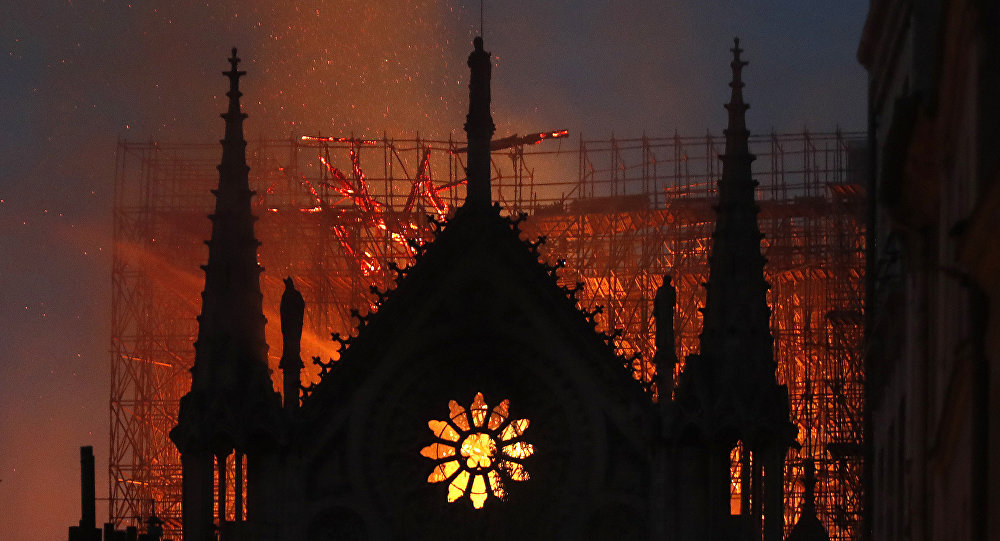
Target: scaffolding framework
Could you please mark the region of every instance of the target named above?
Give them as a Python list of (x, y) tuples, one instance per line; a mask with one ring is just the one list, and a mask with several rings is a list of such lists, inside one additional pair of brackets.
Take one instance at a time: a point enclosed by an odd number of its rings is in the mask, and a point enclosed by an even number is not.
[[(652, 298), (667, 273), (677, 289), (676, 347), (682, 371), (685, 356), (697, 351), (712, 229), (724, 136), (558, 141), (493, 151), (493, 195), (507, 214), (528, 214), (522, 228), (528, 237), (546, 236), (541, 252), (548, 261), (566, 260), (560, 280), (563, 285), (585, 284), (578, 297), (583, 308), (603, 306), (599, 328), (623, 330), (615, 345), (624, 357), (642, 354), (634, 363), (635, 377), (654, 387)], [(860, 538), (863, 363), (860, 356), (864, 258), (864, 135), (838, 132), (751, 136), (762, 232), (779, 379), (789, 387), (793, 420), (799, 427), (800, 450), (791, 450), (786, 463), (786, 531), (795, 523), (801, 503), (802, 459), (814, 458), (818, 467), (817, 511), (834, 540)], [(203, 277), (198, 266), (206, 262), (213, 189), (217, 183), (218, 146), (119, 143), (115, 179), (111, 373), (110, 520), (117, 524), (138, 524), (153, 512), (165, 520), (167, 533), (180, 531), (180, 458), (167, 433), (175, 425), (179, 398), (189, 389)], [(275, 323), (284, 276), (293, 276), (308, 305), (302, 347), (304, 357), (338, 358), (330, 333), (352, 332), (352, 309), (368, 310), (374, 298), (370, 287), (390, 288), (390, 263), (411, 264), (413, 251), (408, 241), (425, 242), (433, 236), (426, 216), (446, 217), (464, 198), (464, 157), (458, 142), (412, 139), (348, 140), (294, 138), (251, 142), (248, 148), (257, 227), (266, 318)], [(282, 389), (276, 349), (269, 354), (277, 389)], [(268, 344), (280, 344), (279, 328), (267, 325)], [(307, 363), (306, 378), (316, 379), (318, 367)], [(734, 483), (733, 499), (739, 501), (739, 485)]]

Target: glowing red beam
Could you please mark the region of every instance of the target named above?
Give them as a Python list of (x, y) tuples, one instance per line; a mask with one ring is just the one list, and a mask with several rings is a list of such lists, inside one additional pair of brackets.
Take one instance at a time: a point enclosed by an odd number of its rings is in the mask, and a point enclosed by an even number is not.
[(360, 157), (352, 146), (350, 153), (352, 164), (353, 173), (358, 184), (357, 188), (358, 192), (357, 202), (364, 210), (373, 213), (379, 223), (382, 221), (381, 214), (381, 206), (370, 194), (365, 175), (360, 165)]
[(569, 130), (557, 130), (559, 131), (545, 132), (531, 135), (533, 137), (537, 136), (537, 140), (532, 144), (537, 144), (546, 139), (550, 139), (563, 138), (569, 136)]
[(345, 226), (333, 226), (332, 230), (337, 238), (340, 245), (345, 254), (353, 259), (358, 263), (363, 275), (368, 276), (380, 270), (380, 266), (377, 260), (368, 252), (363, 252), (363, 256), (350, 244), (350, 237)]
[(323, 204), (322, 198), (312, 185), (310, 181), (304, 178), (302, 180), (302, 185), (306, 187), (316, 202), (316, 208), (322, 208)]
[[(548, 139), (555, 139), (567, 137), (569, 134), (569, 130), (558, 130), (554, 131), (533, 133), (523, 136), (515, 135), (503, 138), (492, 140), (490, 144), (490, 150), (493, 151), (501, 150), (521, 145), (538, 144), (542, 141)], [(455, 150), (454, 153), (466, 152), (468, 147), (462, 147)]]
[(300, 137), (300, 140), (308, 142), (326, 142), (349, 143), (361, 145), (377, 145), (378, 141), (375, 140), (359, 139), (352, 137), (334, 137), (312, 136), (304, 135)]
[(329, 186), (330, 188), (335, 190), (346, 197), (354, 197), (354, 189), (353, 187), (342, 172), (331, 164), (327, 159), (322, 156), (318, 156), (321, 162), (330, 174), (332, 179), (338, 181), (341, 187)]
[(417, 197), (422, 195), (427, 200), (438, 215), (439, 219), (446, 217), (448, 210), (448, 206), (438, 194), (439, 188), (435, 187), (429, 173), (430, 171), (430, 148), (425, 148), (423, 154), (423, 158), (418, 168), (417, 174), (410, 191), (404, 210), (407, 213), (411, 212)]
[[(331, 163), (327, 156), (319, 155), (319, 159), (330, 175), (331, 180), (334, 184), (323, 182), (321, 186), (341, 195), (345, 199), (350, 199), (354, 205), (361, 209), (367, 218), (366, 225), (373, 226), (385, 231), (390, 230), (385, 219), (383, 207), (370, 192), (366, 176), (360, 164), (360, 157), (356, 147), (362, 144), (376, 144), (376, 141), (337, 137), (324, 137), (302, 136), (303, 141), (332, 142), (351, 142), (350, 153), (353, 181)], [(366, 252), (359, 252), (351, 243), (344, 229), (334, 228), (334, 232), (345, 255), (355, 260), (365, 276), (380, 270), (380, 266), (374, 256)], [(447, 206), (437, 193), (424, 172), (423, 176), (428, 186), (423, 188), (430, 193), (427, 197), (441, 217), (446, 216)], [(303, 212), (317, 212), (324, 209), (320, 196), (309, 182), (304, 180), (303, 184), (319, 203), (314, 209), (302, 209)], [(394, 231), (389, 231), (391, 239), (409, 251), (409, 247), (403, 235)], [(421, 172), (429, 170), (429, 148), (421, 165)]]

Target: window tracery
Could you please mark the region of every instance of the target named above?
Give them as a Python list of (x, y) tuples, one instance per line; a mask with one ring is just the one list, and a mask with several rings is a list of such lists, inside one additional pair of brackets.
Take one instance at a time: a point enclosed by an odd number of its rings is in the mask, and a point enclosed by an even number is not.
[(476, 509), (482, 509), (490, 495), (502, 501), (507, 498), (506, 481), (526, 481), (531, 477), (522, 462), (534, 453), (533, 445), (521, 439), (531, 422), (527, 419), (511, 419), (509, 413), (509, 400), (505, 399), (490, 409), (481, 392), (476, 395), (468, 410), (453, 399), (448, 403), (449, 415), (447, 420), (432, 420), (427, 423), (437, 441), (421, 449), (421, 455), (437, 462), (427, 479), (429, 483), (448, 482), (447, 502), (454, 502), (467, 495)]

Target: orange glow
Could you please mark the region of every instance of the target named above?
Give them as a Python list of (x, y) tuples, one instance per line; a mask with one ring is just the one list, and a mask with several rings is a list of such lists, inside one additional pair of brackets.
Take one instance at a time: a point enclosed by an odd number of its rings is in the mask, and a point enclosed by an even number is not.
[(742, 460), (743, 446), (741, 441), (730, 452), (730, 511), (731, 515), (740, 515), (742, 511), (742, 497), (741, 476), (743, 463)]
[[(490, 151), (497, 151), (525, 145), (536, 145), (547, 139), (553, 139), (567, 137), (569, 134), (569, 130), (558, 130), (554, 131), (531, 133), (524, 136), (516, 135), (490, 140)], [(452, 147), (448, 151), (453, 154), (460, 154), (468, 151), (468, 147)]]
[(345, 142), (363, 145), (377, 145), (379, 141), (363, 139), (358, 139), (351, 137), (334, 137), (312, 136), (303, 135), (300, 139), (307, 142), (334, 142), (341, 143)]
[(504, 428), (501, 434), (501, 439), (504, 441), (508, 441), (520, 437), (527, 428), (530, 420), (524, 419), (514, 421)]
[(490, 430), (497, 430), (503, 422), (507, 419), (509, 407), (509, 400), (505, 399), (492, 410), (488, 426)]
[(542, 140), (547, 139), (553, 139), (567, 137), (569, 134), (569, 130), (560, 130), (556, 131), (537, 133), (538, 140), (532, 144), (539, 144)]
[[(466, 409), (453, 400), (449, 401), (449, 421), (430, 420), (428, 426), (439, 441), (432, 443), (421, 450), (421, 455), (437, 462), (427, 479), (428, 483), (437, 483), (449, 480), (447, 500), (452, 503), (467, 495), (474, 508), (482, 509), (491, 494), (502, 502), (507, 496), (504, 484), (505, 478), (514, 481), (524, 481), (531, 478), (520, 461), (534, 455), (533, 445), (519, 440), (529, 423), (528, 419), (508, 420), (509, 400), (504, 400), (493, 408), (489, 408), (482, 393), (477, 393), (470, 408)], [(499, 443), (511, 441), (508, 445), (504, 445), (498, 454)]]
[(430, 177), (430, 149), (426, 146), (423, 151), (423, 157), (417, 171), (417, 177), (414, 182), (404, 208), (404, 212), (412, 212), (418, 195), (424, 197), (430, 204), (437, 214), (438, 219), (444, 219), (447, 215), (449, 207), (438, 194), (439, 190), (447, 189), (444, 187), (439, 188), (435, 187)]
[(482, 427), (486, 417), (488, 409), (482, 394), (478, 393), (475, 398), (471, 408), (473, 422), (476, 427)]
[[(600, 141), (600, 150), (548, 151), (558, 145), (524, 146), (525, 162), (511, 162), (506, 155), (494, 154), (495, 192), (505, 212), (527, 211), (531, 216), (520, 224), (525, 240), (546, 234), (550, 241), (539, 249), (545, 261), (568, 260), (557, 282), (571, 289), (581, 281), (578, 306), (588, 312), (598, 305), (614, 308), (596, 316), (598, 331), (625, 328), (613, 346), (632, 365), (636, 379), (654, 389), (652, 298), (666, 271), (672, 273), (677, 291), (675, 318), (677, 365), (663, 377), (666, 384), (682, 370), (686, 356), (697, 351), (707, 258), (711, 244), (711, 201), (714, 196), (721, 137), (614, 142), (624, 159), (612, 164), (612, 144)], [(439, 217), (462, 203), (465, 164), (453, 141), (395, 140), (372, 147), (355, 142), (300, 142), (298, 137), (284, 146), (265, 142), (251, 153), (252, 186), (257, 192), (258, 229), (269, 356), (274, 370), (281, 352), (277, 308), (284, 276), (294, 276), (308, 304), (303, 338), (304, 382), (317, 382), (320, 369), (309, 358), (339, 359), (339, 346), (328, 333), (354, 334), (357, 323), (347, 309), (372, 309), (369, 287), (392, 288), (391, 262), (404, 268), (413, 263), (410, 242), (423, 243), (433, 237), (423, 213)], [(786, 476), (786, 520), (794, 522), (801, 498), (797, 461), (806, 456), (827, 456), (828, 444), (854, 440), (861, 427), (854, 412), (861, 411), (860, 305), (855, 303), (863, 291), (863, 236), (853, 210), (854, 201), (828, 195), (830, 178), (808, 168), (835, 148), (838, 164), (848, 164), (841, 140), (809, 133), (809, 154), (787, 151), (803, 145), (803, 137), (777, 135), (778, 147), (756, 144), (759, 159), (762, 247), (770, 262), (767, 272), (778, 375), (788, 388), (802, 451), (791, 451)], [(143, 389), (143, 396), (166, 396), (164, 404), (146, 404), (155, 415), (127, 426), (143, 427), (142, 433), (114, 432), (114, 446), (122, 456), (148, 448), (158, 453), (142, 463), (168, 465), (143, 477), (115, 469), (116, 485), (148, 484), (157, 501), (176, 502), (164, 507), (175, 522), (179, 516), (178, 458), (172, 445), (155, 440), (171, 428), (179, 395), (187, 391), (194, 327), (204, 276), (196, 267), (205, 262), (205, 246), (190, 240), (209, 238), (210, 187), (216, 178), (217, 145), (207, 146), (208, 160), (165, 161), (177, 151), (159, 144), (141, 164), (162, 177), (129, 173), (123, 182), (163, 196), (145, 201), (126, 198), (120, 208), (128, 217), (116, 247), (120, 268), (140, 271), (141, 281), (121, 273), (116, 279), (121, 286), (116, 312), (124, 324), (116, 332), (115, 361), (122, 374), (154, 367), (155, 389)], [(443, 443), (415, 461), (426, 462), (435, 490), (451, 485), (468, 466), (460, 445), (473, 433), (490, 434), (497, 446), (483, 482), (496, 499), (513, 491), (514, 475), (524, 479), (533, 465), (515, 466), (517, 459), (532, 456), (527, 420), (509, 421), (509, 402), (492, 405), (481, 425), (475, 425), (475, 403), (429, 427), (435, 436), (425, 443)], [(854, 502), (860, 458), (820, 461), (819, 499), (847, 493), (845, 502)], [(177, 333), (161, 346), (157, 336), (132, 337), (131, 329), (148, 327)], [(741, 495), (735, 463), (730, 510), (738, 511)], [(852, 527), (828, 522), (832, 539), (847, 539)], [(631, 196), (601, 197), (602, 187), (644, 196), (640, 207)], [(470, 472), (459, 498), (476, 493), (476, 475)], [(157, 311), (134, 311), (138, 299), (150, 299)], [(847, 165), (837, 165), (832, 178), (851, 178)], [(370, 200), (357, 188), (362, 165)], [(622, 255), (609, 253), (609, 246), (635, 247)], [(787, 158), (782, 175), (767, 169)], [(799, 203), (800, 194), (814, 194), (807, 207)], [(116, 489), (118, 502), (134, 493)], [(437, 206), (430, 195), (437, 194), (445, 205)], [(785, 157), (768, 153), (781, 146)], [(299, 153), (286, 162), (289, 148)], [(437, 458), (450, 447), (453, 456)], [(131, 419), (128, 409), (115, 414)]]
[(436, 437), (453, 442), (457, 442), (460, 436), (446, 421), (437, 421), (433, 420), (429, 422), (429, 426), (434, 433)]
[[(496, 452), (496, 442), (488, 434), (482, 433), (475, 433), (466, 437), (462, 443), (460, 448), (462, 456), (467, 458), (467, 462), (466, 466), (470, 469), (487, 469), (492, 466), (492, 462)], [(449, 446), (450, 451), (453, 453), (454, 449)]]

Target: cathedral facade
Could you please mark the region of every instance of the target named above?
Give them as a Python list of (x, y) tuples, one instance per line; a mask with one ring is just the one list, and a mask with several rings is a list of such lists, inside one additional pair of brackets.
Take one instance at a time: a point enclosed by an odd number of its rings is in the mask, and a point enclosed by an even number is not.
[[(188, 541), (216, 539), (521, 539), (781, 540), (784, 526), (783, 479), (785, 453), (796, 442), (786, 389), (777, 383), (752, 175), (747, 140), (739, 42), (735, 42), (723, 173), (721, 179), (700, 354), (688, 358), (677, 382), (660, 378), (658, 400), (634, 378), (630, 363), (616, 354), (613, 337), (596, 331), (595, 314), (579, 310), (573, 290), (557, 285), (559, 266), (541, 263), (537, 241), (522, 240), (518, 217), (506, 217), (490, 198), (490, 143), (494, 130), (490, 109), (491, 58), (477, 37), (470, 60), (466, 203), (437, 227), (435, 240), (419, 248), (415, 265), (396, 269), (396, 287), (378, 293), (378, 308), (358, 319), (352, 338), (340, 338), (340, 360), (322, 365), (321, 381), (303, 389), (299, 348), (304, 302), (289, 278), (281, 303), (283, 396), (274, 390), (268, 367), (254, 229), (240, 105), (238, 58), (233, 49), (223, 152), (196, 349), (191, 391), (182, 399), (178, 424), (170, 434), (183, 458), (183, 538)], [(659, 373), (672, 375), (675, 362), (672, 316), (676, 295), (666, 276), (655, 303)], [(821, 531), (795, 530), (800, 539), (821, 539)], [(734, 483), (740, 487), (738, 503), (731, 496)]]

